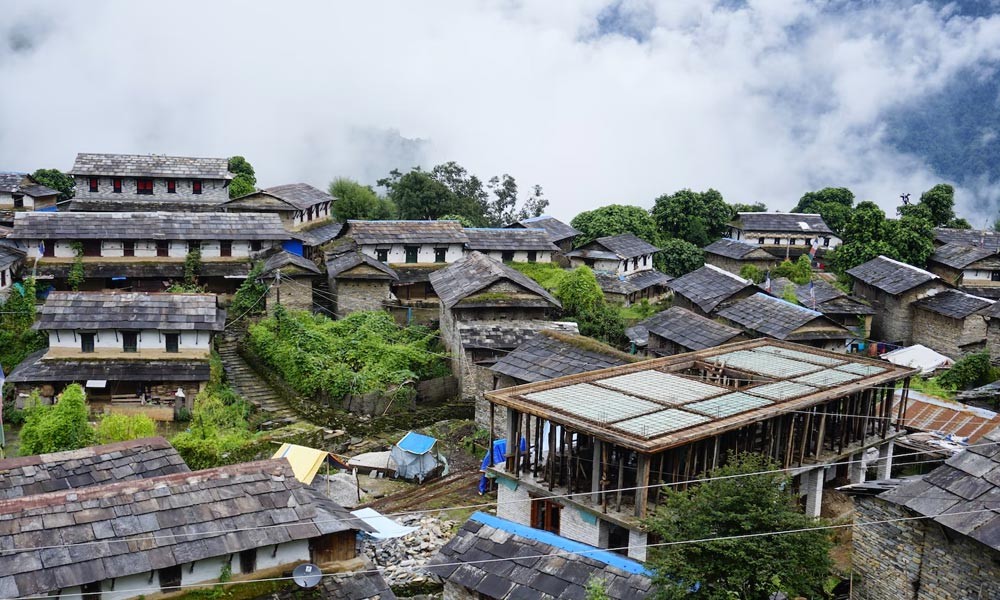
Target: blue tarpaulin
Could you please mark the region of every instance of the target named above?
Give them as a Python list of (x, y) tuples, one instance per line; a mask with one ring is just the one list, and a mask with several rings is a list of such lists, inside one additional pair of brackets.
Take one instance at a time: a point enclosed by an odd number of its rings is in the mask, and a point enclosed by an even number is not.
[[(485, 474), (486, 470), (490, 467), (504, 462), (506, 458), (506, 439), (494, 440), (492, 451), (487, 453), (484, 457), (480, 469), (484, 474), (481, 478), (479, 485), (479, 491), (481, 495), (489, 489), (489, 482)], [(526, 440), (523, 436), (520, 441), (520, 448), (521, 452), (527, 452), (527, 447)]]
[(437, 452), (432, 452), (437, 442), (435, 438), (410, 431), (391, 449), (390, 456), (397, 464), (397, 476), (407, 479), (415, 479), (420, 483), (426, 478), (438, 467), (439, 463)]
[(424, 454), (430, 451), (437, 442), (435, 438), (410, 431), (396, 444), (402, 449), (413, 454)]
[(304, 253), (302, 240), (286, 240), (282, 242), (282, 248), (286, 251), (294, 255), (303, 256)]

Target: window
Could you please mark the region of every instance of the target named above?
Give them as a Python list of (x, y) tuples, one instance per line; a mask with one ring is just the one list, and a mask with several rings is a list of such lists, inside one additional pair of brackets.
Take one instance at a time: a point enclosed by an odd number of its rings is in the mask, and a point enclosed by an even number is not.
[(642, 260), (643, 267), (648, 266), (648, 261), (649, 255), (643, 255)]
[(173, 194), (176, 193), (176, 183), (177, 185), (176, 179), (168, 179), (166, 183), (167, 183), (167, 193)]
[(446, 258), (447, 248), (434, 248), (435, 259), (435, 263), (446, 263)]
[(991, 276), (991, 281), (1000, 281), (1000, 271), (992, 271), (990, 272)]
[(89, 177), (88, 180), (89, 188), (89, 192), (94, 193), (98, 192), (99, 188), (99, 177)]
[(169, 241), (163, 240), (157, 240), (156, 243), (156, 253), (157, 257), (165, 257), (169, 256)]
[(158, 575), (160, 586), (162, 592), (175, 591), (171, 588), (178, 588), (181, 584), (182, 565), (176, 565), (159, 569)]
[(1, 272), (0, 270), (0, 288), (5, 287), (6, 287), (7, 283), (7, 272), (6, 270), (2, 270)]
[(250, 249), (255, 252), (261, 250), (262, 246), (261, 241), (257, 240), (252, 240), (250, 243)]
[(309, 221), (313, 220), (313, 207), (308, 207), (307, 210), (307, 220)]
[(758, 237), (758, 243), (759, 245), (763, 245), (765, 243), (765, 239), (764, 237), (760, 237), (759, 239)]
[(376, 249), (376, 257), (378, 261), (384, 262), (388, 262), (388, 249)]
[(634, 257), (636, 258), (633, 258), (633, 270), (637, 269), (638, 267), (638, 257)]
[(537, 529), (540, 529), (554, 533), (558, 535), (560, 530), (560, 512), (562, 507), (560, 504), (544, 499), (533, 499), (531, 503), (531, 526)]
[(14, 208), (23, 208), (24, 206), (23, 195), (12, 195)]
[(793, 246), (798, 244), (798, 240), (795, 238), (791, 238), (789, 244)]
[(140, 195), (153, 195), (153, 180), (149, 178), (140, 178), (136, 180), (136, 187), (137, 185), (136, 193)]
[(780, 238), (773, 238), (773, 244), (776, 245), (780, 245), (781, 243), (781, 242)]
[(253, 548), (239, 553), (240, 571), (241, 574), (251, 573), (256, 570), (256, 559), (257, 549)]
[(224, 240), (220, 242), (220, 256), (225, 257), (232, 257), (232, 240)]
[(165, 333), (165, 346), (166, 352), (171, 353), (175, 353), (179, 352), (179, 333)]
[(123, 351), (127, 353), (135, 353), (138, 349), (138, 333), (133, 331), (134, 332), (122, 332)]
[(628, 271), (628, 260), (624, 260), (622, 263), (624, 273)]
[(201, 242), (197, 241), (188, 241), (187, 244), (187, 252), (189, 253), (201, 250)]
[(131, 240), (123, 241), (123, 256), (130, 257), (135, 256), (135, 242)]
[(122, 193), (122, 178), (112, 178), (113, 188), (113, 193)]
[(419, 246), (404, 246), (405, 256), (405, 263), (418, 263), (418, 256)]
[(514, 259), (514, 251), (502, 251), (501, 256), (501, 260), (504, 262), (512, 262)]
[(102, 242), (101, 240), (83, 240), (82, 243), (84, 257), (101, 257)]
[(192, 193), (198, 195), (202, 194), (203, 185), (201, 180), (192, 180)]
[(527, 260), (529, 263), (533, 263), (537, 261), (537, 251), (532, 250), (527, 252)]
[(42, 246), (42, 252), (43, 256), (50, 257), (55, 257), (55, 249), (57, 242), (53, 241), (53, 242), (46, 244), (43, 241)]
[(81, 352), (86, 353), (93, 353), (94, 351), (95, 333), (80, 333), (81, 347)]
[(825, 237), (824, 240), (823, 246), (825, 247), (829, 247), (831, 239), (829, 237)]
[(102, 581), (97, 581), (81, 585), (81, 592), (80, 596), (89, 600), (100, 600), (102, 591), (101, 587)]

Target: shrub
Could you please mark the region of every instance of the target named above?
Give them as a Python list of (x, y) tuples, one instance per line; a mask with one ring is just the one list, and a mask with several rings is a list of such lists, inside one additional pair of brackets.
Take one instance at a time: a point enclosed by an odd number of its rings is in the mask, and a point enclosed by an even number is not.
[(796, 284), (804, 284), (809, 282), (812, 276), (811, 259), (806, 253), (793, 263), (789, 260), (785, 260), (772, 271), (772, 278), (780, 277), (784, 277), (789, 279)]
[(990, 363), (989, 351), (966, 355), (960, 359), (947, 371), (936, 379), (943, 386), (957, 390), (962, 390), (987, 384), (997, 380), (1000, 374)]
[(754, 265), (750, 264), (747, 264), (740, 268), (739, 276), (744, 279), (750, 280), (757, 284), (762, 283), (765, 279), (765, 272)]
[(96, 428), (96, 439), (99, 444), (104, 444), (125, 441), (154, 436), (156, 431), (155, 423), (150, 417), (140, 414), (131, 415), (115, 414), (108, 414), (101, 419)]
[(88, 422), (88, 412), (83, 388), (78, 384), (71, 384), (63, 392), (55, 404), (50, 406), (41, 404), (36, 393), (29, 399), (25, 417), (25, 423), (20, 433), (21, 438), (20, 453), (23, 456), (71, 450), (81, 448), (94, 442), (94, 432)]

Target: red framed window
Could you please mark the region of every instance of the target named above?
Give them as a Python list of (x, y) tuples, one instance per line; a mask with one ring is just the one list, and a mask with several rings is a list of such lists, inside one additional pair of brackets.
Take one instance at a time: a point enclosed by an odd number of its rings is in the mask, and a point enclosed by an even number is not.
[(136, 182), (136, 193), (140, 195), (153, 195), (153, 180), (149, 178), (139, 178)]
[(202, 194), (203, 186), (202, 181), (198, 180), (194, 180), (192, 183), (192, 194)]
[(98, 192), (99, 186), (99, 177), (89, 177), (88, 180), (89, 188), (89, 192), (94, 193)]
[(175, 179), (168, 179), (167, 182), (167, 193), (172, 193), (170, 194), (176, 193), (176, 187), (177, 183)]
[(122, 178), (112, 178), (113, 188), (113, 193), (122, 193)]

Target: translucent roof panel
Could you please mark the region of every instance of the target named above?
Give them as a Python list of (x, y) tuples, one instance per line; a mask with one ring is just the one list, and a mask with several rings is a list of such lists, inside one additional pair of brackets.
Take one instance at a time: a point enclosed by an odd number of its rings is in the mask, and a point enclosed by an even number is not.
[(706, 358), (708, 361), (736, 369), (778, 378), (788, 378), (813, 372), (823, 369), (823, 366), (790, 359), (767, 353), (741, 350)]
[(755, 352), (762, 352), (793, 359), (828, 366), (835, 366), (844, 364), (846, 361), (840, 359), (783, 348), (771, 346), (766, 346), (752, 350)]
[(794, 381), (820, 387), (831, 387), (852, 381), (863, 377), (860, 375), (838, 370), (828, 369), (823, 371), (796, 378)]
[(740, 392), (736, 392), (727, 395), (687, 405), (684, 409), (695, 411), (710, 416), (715, 419), (719, 419), (772, 404), (774, 403), (767, 399), (753, 396)]
[(708, 417), (676, 409), (670, 408), (646, 415), (619, 422), (613, 425), (614, 428), (645, 438), (650, 438), (683, 429), (709, 421)]
[(858, 363), (849, 363), (838, 367), (836, 369), (864, 376), (870, 376), (880, 374), (886, 371), (886, 368), (878, 366)]
[(526, 394), (525, 398), (584, 419), (600, 423), (607, 423), (629, 418), (664, 408), (659, 404), (586, 383), (581, 383), (568, 386)]
[(631, 373), (600, 380), (595, 383), (627, 393), (640, 396), (668, 404), (675, 405), (719, 395), (728, 392), (727, 388), (713, 385), (675, 375), (653, 370)]
[(766, 398), (777, 401), (787, 400), (804, 396), (818, 391), (817, 388), (793, 381), (783, 381), (774, 383), (763, 385), (744, 390), (749, 394)]

